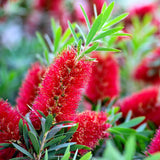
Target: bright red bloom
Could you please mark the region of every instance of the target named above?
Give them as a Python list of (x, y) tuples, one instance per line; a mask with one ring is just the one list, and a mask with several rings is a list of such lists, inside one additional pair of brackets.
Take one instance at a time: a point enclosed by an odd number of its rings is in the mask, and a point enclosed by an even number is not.
[(149, 88), (148, 88), (136, 93), (134, 93), (131, 95), (119, 101), (116, 105), (119, 105), (123, 114), (124, 118), (130, 110), (132, 111), (132, 115), (133, 117), (144, 116), (146, 117), (146, 121), (147, 120), (153, 121), (156, 125), (160, 125), (160, 116), (159, 118), (160, 112), (160, 106), (158, 98), (159, 94), (159, 88), (157, 87), (151, 87)]
[(129, 14), (127, 18), (125, 20), (125, 24), (127, 25), (131, 23), (133, 17), (137, 16), (138, 17), (141, 19), (143, 19), (143, 17), (147, 14), (154, 15), (157, 8), (157, 4), (155, 3), (148, 3), (144, 4), (139, 4), (135, 6), (131, 6), (133, 7), (128, 10)]
[[(77, 107), (81, 97), (82, 89), (86, 84), (87, 80), (88, 81), (91, 70), (91, 64), (89, 61), (85, 61), (85, 59), (82, 59), (78, 61), (76, 58), (76, 53), (73, 49), (71, 50), (66, 50), (61, 53), (55, 60), (54, 62), (49, 68), (45, 75), (41, 85), (39, 94), (35, 100), (33, 106), (34, 110), (39, 110), (41, 111), (46, 115), (50, 114), (48, 113), (56, 114), (56, 121), (58, 122), (68, 120), (73, 120), (76, 112)], [(30, 116), (35, 118), (33, 115)]]
[(159, 64), (160, 58), (160, 48), (159, 48), (156, 50), (151, 54), (147, 57), (142, 60), (142, 61), (135, 70), (133, 75), (136, 80), (141, 80), (145, 82), (154, 83), (154, 84), (156, 83), (160, 83), (160, 62)]
[(98, 100), (102, 100), (107, 97), (111, 98), (115, 97), (119, 95), (120, 88), (119, 73), (119, 67), (117, 62), (112, 53), (108, 53), (107, 55), (103, 56), (99, 53), (94, 53), (96, 54), (93, 54), (92, 58), (96, 58), (97, 62), (95, 64), (92, 69), (92, 73), (86, 90), (86, 96), (94, 102), (96, 103)]
[(152, 140), (149, 146), (148, 151), (150, 154), (157, 153), (155, 152), (160, 152), (160, 130), (159, 128), (156, 132), (155, 136)]
[[(90, 111), (86, 111), (84, 112), (79, 114), (75, 120), (75, 122), (79, 124), (78, 127), (77, 131), (74, 134), (71, 141), (73, 142), (77, 142), (77, 144), (85, 145), (93, 149), (94, 148), (98, 145), (99, 140), (105, 138), (106, 138), (110, 135), (107, 132), (107, 130), (110, 126), (110, 124), (106, 123), (107, 119), (106, 113), (102, 112), (96, 113), (98, 112)], [(80, 150), (81, 155), (82, 154), (86, 152), (86, 150)]]
[(39, 84), (41, 83), (42, 79), (43, 76), (45, 72), (45, 68), (41, 66), (38, 62), (37, 62), (32, 65), (32, 66), (29, 70), (23, 83), (21, 89), (20, 87), (19, 96), (17, 99), (17, 108), (20, 112), (23, 116), (24, 115), (30, 111), (29, 107), (27, 105), (32, 106), (32, 104), (36, 96), (37, 96)]
[[(8, 143), (15, 140), (19, 140), (20, 137), (19, 132), (19, 126), (18, 126), (20, 118), (21, 118), (18, 112), (12, 108), (10, 104), (5, 101), (4, 102), (1, 98), (0, 103), (0, 143)], [(7, 148), (9, 149), (0, 150), (0, 159), (3, 159), (5, 156), (5, 159), (10, 159), (13, 155), (15, 151), (15, 149), (11, 148)]]

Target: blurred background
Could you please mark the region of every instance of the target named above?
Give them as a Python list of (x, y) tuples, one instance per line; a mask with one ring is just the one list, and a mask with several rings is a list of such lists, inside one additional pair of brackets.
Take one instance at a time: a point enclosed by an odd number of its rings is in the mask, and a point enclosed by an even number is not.
[[(68, 26), (68, 20), (79, 23), (81, 26), (85, 25), (85, 20), (81, 11), (79, 4), (83, 5), (91, 23), (94, 16), (93, 4), (95, 4), (97, 9), (97, 13), (100, 13), (103, 4), (105, 1), (108, 5), (113, 0), (7, 0), (0, 0), (0, 97), (8, 100), (13, 106), (15, 103), (15, 97), (17, 97), (18, 90), (27, 71), (31, 64), (38, 59), (39, 54), (43, 53), (43, 49), (36, 37), (35, 33), (38, 31), (45, 37), (47, 35), (51, 36), (51, 30), (50, 19), (54, 18), (57, 25), (62, 25), (62, 32), (64, 32)], [(160, 19), (160, 1), (156, 0), (116, 0), (114, 10), (112, 14), (113, 17), (125, 12), (129, 12), (129, 16), (120, 24), (125, 26), (123, 30), (126, 33), (131, 33), (133, 37), (120, 37), (117, 39), (112, 38), (108, 41), (108, 45), (119, 49), (122, 51), (116, 55), (118, 61), (121, 68), (121, 95), (124, 96), (143, 88), (143, 86), (148, 84), (134, 80), (132, 76), (134, 70), (143, 58), (159, 47)], [(159, 69), (157, 70), (159, 76), (160, 59), (153, 68)], [(155, 82), (156, 84), (159, 79)]]

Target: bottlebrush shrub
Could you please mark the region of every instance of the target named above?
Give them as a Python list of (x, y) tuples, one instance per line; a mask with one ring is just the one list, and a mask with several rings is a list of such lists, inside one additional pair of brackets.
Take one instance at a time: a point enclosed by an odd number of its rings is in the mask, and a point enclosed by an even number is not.
[[(14, 110), (10, 104), (8, 102), (1, 99), (0, 100), (0, 143), (2, 143), (0, 149), (0, 159), (11, 159), (14, 154), (16, 150), (10, 146), (10, 142), (11, 143), (20, 139), (18, 124), (21, 117), (18, 112), (19, 111)], [(3, 143), (8, 143), (8, 147), (10, 148), (5, 148), (5, 144), (4, 146)]]
[(117, 62), (112, 53), (100, 54), (102, 53), (97, 52), (91, 55), (92, 58), (96, 58), (97, 62), (96, 61), (92, 68), (92, 72), (85, 94), (92, 102), (97, 103), (99, 99), (103, 101), (107, 97), (111, 99), (111, 98), (118, 97), (120, 89), (120, 82), (119, 71), (119, 67)]
[(117, 105), (119, 105), (124, 117), (126, 117), (127, 113), (131, 110), (132, 111), (132, 115), (133, 117), (144, 116), (146, 117), (146, 121), (147, 120), (153, 121), (158, 127), (160, 124), (160, 120), (159, 113), (160, 115), (160, 110), (159, 97), (158, 99), (159, 93), (159, 88), (157, 87), (151, 87), (144, 89), (141, 91), (133, 94), (123, 99), (118, 102), (117, 101)]
[[(107, 138), (109, 135), (109, 133), (107, 133), (107, 129), (112, 126), (108, 123), (106, 123), (107, 119), (106, 113), (105, 112), (101, 112), (97, 113), (93, 111), (84, 111), (86, 112), (79, 113), (75, 120), (76, 123), (78, 123), (78, 128), (76, 132), (74, 133), (71, 141), (73, 142), (77, 142), (77, 144), (79, 144), (87, 146), (93, 149), (94, 149), (97, 144), (98, 144), (99, 140), (103, 138)], [(80, 155), (81, 154), (83, 154), (88, 151), (85, 150), (79, 150)]]
[(41, 83), (43, 76), (45, 72), (45, 67), (40, 65), (40, 64), (41, 63), (37, 62), (32, 65), (32, 66), (29, 70), (24, 81), (23, 82), (22, 87), (21, 87), (19, 92), (19, 96), (16, 101), (17, 103), (17, 108), (21, 114), (25, 116), (30, 110), (29, 106), (33, 107), (32, 106), (32, 104), (34, 100), (38, 93), (40, 83)]
[(156, 132), (156, 133), (149, 146), (148, 147), (147, 153), (148, 152), (150, 154), (157, 153), (155, 152), (160, 152), (160, 142), (159, 144), (160, 140), (160, 130), (159, 128)]
[[(73, 49), (69, 50), (66, 50), (61, 53), (54, 61), (54, 62), (48, 69), (46, 73), (39, 89), (39, 94), (36, 98), (33, 104), (33, 110), (39, 110), (45, 114), (47, 116), (49, 113), (56, 114), (56, 122), (59, 122), (67, 120), (74, 120), (75, 114), (76, 114), (76, 110), (81, 97), (82, 87), (83, 89), (87, 82), (88, 81), (91, 70), (91, 66), (92, 62), (86, 61), (85, 62), (85, 58), (81, 59), (82, 60), (77, 61), (76, 56), (76, 51)], [(30, 117), (35, 116), (34, 112), (33, 113)]]
[(149, 54), (149, 56), (145, 57), (142, 61), (137, 67), (134, 72), (133, 76), (136, 80), (140, 80), (145, 82), (155, 84), (160, 83), (160, 72), (159, 74), (160, 66), (160, 48), (156, 49), (153, 53)]

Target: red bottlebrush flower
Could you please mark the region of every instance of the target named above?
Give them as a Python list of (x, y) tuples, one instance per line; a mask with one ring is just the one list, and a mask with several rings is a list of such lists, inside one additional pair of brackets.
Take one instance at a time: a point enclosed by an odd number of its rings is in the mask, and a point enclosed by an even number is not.
[[(85, 61), (85, 59), (82, 59), (78, 61), (76, 58), (76, 53), (73, 49), (71, 50), (67, 50), (63, 51), (60, 56), (56, 58), (54, 63), (50, 66), (44, 77), (44, 79), (41, 84), (39, 95), (35, 100), (33, 106), (34, 110), (39, 110), (41, 111), (46, 115), (50, 114), (48, 113), (56, 114), (56, 121), (58, 122), (68, 120), (73, 120), (78, 104), (80, 100), (82, 89), (85, 85), (89, 78), (89, 77), (91, 70), (91, 64), (89, 61)], [(35, 118), (35, 114), (32, 114), (30, 119)]]
[[(110, 135), (106, 132), (107, 130), (111, 125), (107, 123), (106, 124), (107, 118), (106, 113), (103, 112), (97, 113), (93, 111), (86, 111), (84, 112), (79, 114), (75, 120), (75, 122), (79, 124), (78, 127), (77, 131), (74, 134), (71, 140), (73, 142), (77, 142), (77, 144), (85, 145), (93, 149), (98, 144), (99, 140), (105, 138), (109, 136)], [(79, 150), (80, 154), (83, 154), (87, 151), (85, 150)]]
[(106, 54), (108, 55), (103, 56), (99, 53), (95, 52), (97, 53), (93, 54), (92, 58), (96, 58), (97, 62), (95, 64), (92, 68), (92, 72), (88, 85), (86, 89), (86, 96), (94, 102), (97, 102), (99, 99), (102, 100), (107, 97), (113, 98), (114, 97), (118, 96), (120, 88), (119, 75), (119, 67), (117, 62), (113, 55), (110, 53)]
[(155, 83), (160, 83), (160, 62), (159, 64), (160, 58), (160, 48), (159, 48), (156, 50), (151, 54), (147, 57), (142, 60), (142, 61), (135, 70), (133, 76), (136, 80), (141, 80), (145, 82), (152, 83), (157, 84)]
[(148, 153), (152, 154), (158, 152), (160, 152), (160, 130), (159, 128), (156, 132), (155, 136), (152, 140), (148, 148)]
[(32, 65), (32, 66), (29, 70), (23, 83), (21, 89), (20, 87), (19, 97), (17, 99), (17, 108), (20, 112), (23, 116), (24, 115), (30, 111), (29, 107), (26, 105), (32, 106), (32, 104), (36, 96), (37, 96), (39, 84), (41, 83), (42, 79), (43, 76), (45, 72), (45, 68), (41, 66), (38, 62), (37, 62)]
[(155, 3), (145, 3), (147, 4), (143, 4), (134, 6), (128, 10), (129, 14), (127, 18), (125, 20), (125, 24), (127, 25), (131, 23), (133, 17), (136, 16), (140, 18), (140, 19), (144, 19), (142, 18), (147, 14), (149, 14), (154, 15), (157, 8), (157, 4)]
[(125, 98), (119, 101), (116, 105), (119, 105), (123, 114), (124, 118), (130, 110), (132, 111), (132, 115), (133, 117), (144, 116), (146, 117), (146, 121), (147, 120), (153, 121), (156, 125), (160, 125), (160, 116), (159, 118), (160, 110), (160, 106), (158, 97), (159, 95), (159, 88), (157, 87), (152, 87), (148, 88), (136, 93), (133, 93), (132, 95)]
[[(20, 118), (21, 118), (18, 112), (11, 107), (11, 105), (1, 99), (0, 102), (0, 143), (8, 143), (15, 140), (19, 140), (20, 137), (19, 132), (19, 126), (18, 126)], [(11, 148), (7, 148), (9, 149), (0, 150), (0, 159), (3, 159), (5, 156), (5, 159), (10, 159), (13, 155), (15, 151), (15, 149)]]

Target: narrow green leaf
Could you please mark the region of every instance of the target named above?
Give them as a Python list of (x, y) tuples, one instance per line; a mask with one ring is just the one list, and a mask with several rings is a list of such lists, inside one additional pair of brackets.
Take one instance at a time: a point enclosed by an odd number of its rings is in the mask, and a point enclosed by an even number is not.
[(129, 128), (137, 125), (141, 123), (145, 118), (146, 117), (139, 117), (135, 118), (130, 120), (131, 121), (125, 122), (123, 123), (118, 126), (118, 127)]
[(130, 136), (132, 137), (129, 137), (128, 141), (126, 142), (124, 154), (125, 158), (125, 160), (132, 160), (135, 153), (136, 141), (134, 136)]
[(74, 38), (76, 43), (78, 44), (78, 38), (70, 22), (68, 20), (68, 24)]
[(83, 7), (80, 5), (82, 11), (87, 25), (89, 32), (90, 30), (91, 26), (90, 28), (90, 23), (87, 15)]
[(121, 36), (132, 37), (132, 34), (119, 32), (120, 33), (116, 33), (111, 36)]
[(64, 155), (61, 160), (68, 160), (70, 156), (70, 146), (69, 144), (66, 150)]
[(90, 160), (92, 156), (91, 152), (86, 153), (82, 158), (81, 156), (80, 160)]
[(36, 111), (44, 118), (46, 118), (46, 117), (43, 112), (42, 112), (39, 110)]
[(101, 12), (102, 13), (106, 10), (107, 6), (106, 2), (105, 1), (102, 7)]
[(54, 19), (52, 17), (51, 22), (51, 26), (54, 39), (55, 38), (56, 32), (56, 24)]
[(98, 48), (99, 43), (95, 42), (92, 46), (83, 52), (81, 54), (78, 59), (79, 60), (83, 57), (85, 56), (83, 55), (90, 53), (95, 50), (96, 50), (97, 46)]
[(13, 146), (21, 152), (30, 158), (33, 159), (33, 156), (26, 150), (20, 146), (15, 143), (12, 143)]
[(39, 154), (40, 146), (38, 141), (35, 135), (34, 135), (30, 130), (28, 134), (31, 141), (33, 145), (33, 147), (36, 153)]
[(96, 19), (98, 14), (97, 13), (97, 9), (95, 4), (93, 4), (94, 14), (94, 15)]
[(112, 48), (109, 48), (99, 47), (95, 50), (98, 51), (103, 51), (116, 52), (120, 52), (120, 50)]
[(48, 66), (50, 64), (49, 61), (49, 52), (46, 50), (44, 50), (44, 55)]
[(18, 157), (10, 159), (11, 160), (27, 160), (29, 158), (27, 157)]
[(159, 160), (160, 158), (160, 153), (156, 153), (144, 159), (145, 160)]
[(88, 34), (86, 41), (86, 46), (90, 43), (96, 34), (99, 29), (99, 25), (101, 24), (102, 16), (102, 14), (100, 14), (95, 20), (89, 33)]
[(77, 149), (74, 155), (73, 160), (77, 160), (76, 159), (78, 153), (78, 149)]
[(24, 124), (23, 129), (23, 136), (27, 149), (29, 148), (29, 142), (28, 133), (28, 129), (26, 124)]
[(80, 39), (78, 43), (77, 50), (77, 55), (79, 56), (81, 50), (82, 40)]
[(24, 120), (20, 119), (19, 124), (19, 130), (21, 136), (23, 133), (23, 121)]
[(54, 52), (57, 52), (59, 45), (60, 40), (62, 32), (62, 28), (60, 27), (59, 27), (56, 32), (55, 38), (54, 41)]
[(127, 135), (134, 134), (137, 132), (133, 129), (127, 128), (116, 127), (112, 127), (114, 128), (109, 128), (108, 131), (112, 133), (118, 134), (122, 134)]
[(48, 160), (48, 150), (46, 148), (44, 160)]
[(108, 7), (106, 9), (103, 14), (103, 18), (101, 24), (101, 26), (103, 26), (109, 18), (113, 9), (114, 6), (114, 2), (113, 2), (111, 3), (110, 3)]
[(46, 117), (45, 128), (45, 133), (51, 128), (53, 120), (53, 118), (52, 114), (50, 114)]
[(123, 29), (123, 27), (119, 27), (111, 29), (110, 29), (99, 34), (93, 39), (93, 41), (104, 38), (107, 36), (109, 36)]
[(76, 24), (76, 26), (80, 33), (83, 38), (85, 44), (86, 40), (85, 36), (82, 30), (78, 24)]
[(58, 142), (59, 142), (67, 136), (60, 136), (51, 140), (47, 143), (45, 143), (44, 148), (51, 146), (57, 143)]
[(121, 15), (117, 17), (112, 20), (111, 20), (103, 27), (104, 29), (110, 26), (114, 25), (122, 20), (129, 15), (127, 14), (129, 13), (123, 13), (125, 14), (121, 14)]
[(43, 38), (39, 32), (36, 32), (36, 35), (38, 39), (44, 50), (45, 50), (49, 53), (48, 47), (47, 46)]
[[(65, 32), (62, 37), (62, 41), (61, 39), (62, 43), (66, 41), (70, 36), (71, 35), (71, 31), (69, 27)], [(73, 29), (75, 29), (76, 25), (76, 23), (73, 23), (71, 24)]]

